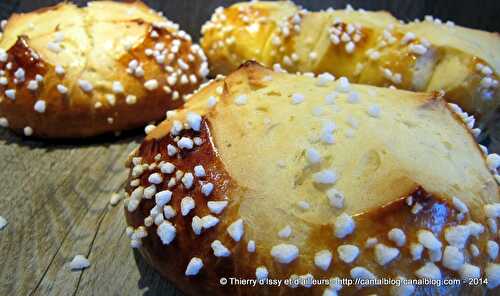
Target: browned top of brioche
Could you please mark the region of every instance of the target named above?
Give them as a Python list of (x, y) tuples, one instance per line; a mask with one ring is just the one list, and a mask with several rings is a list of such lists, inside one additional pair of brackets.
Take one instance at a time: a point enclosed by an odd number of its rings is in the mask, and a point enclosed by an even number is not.
[[(274, 72), (253, 63), (248, 63), (226, 78), (213, 82), (196, 93), (183, 109), (169, 115), (166, 120), (150, 133), (142, 145), (132, 154), (128, 164), (131, 170), (126, 190), (130, 196), (124, 204), (131, 242), (161, 274), (189, 294), (209, 293), (234, 295), (321, 294), (326, 288), (333, 293), (335, 288), (321, 285), (293, 289), (283, 284), (279, 287), (259, 284), (255, 287), (219, 284), (219, 277), (253, 278), (265, 276), (264, 268), (272, 279), (307, 278), (313, 276), (317, 279), (374, 277), (381, 278), (423, 278), (460, 278), (476, 268), (495, 285), (498, 259), (494, 253), (498, 238), (495, 227), (499, 213), (498, 155), (482, 152), (454, 106), (449, 106), (436, 94), (416, 93), (350, 84), (344, 78), (333, 82), (330, 75), (315, 77)], [(486, 288), (463, 286), (453, 290), (448, 285), (435, 288), (403, 287), (423, 292), (455, 293), (459, 290), (479, 292)], [(385, 286), (359, 288), (345, 285), (340, 294), (371, 293), (388, 294), (392, 288)], [(468, 265), (459, 264), (463, 254)]]
[[(165, 110), (176, 108), (183, 104), (185, 96), (197, 88), (208, 73), (206, 59), (198, 45), (192, 44), (190, 36), (168, 20), (139, 1), (123, 3), (109, 1), (89, 2), (87, 7), (80, 8), (68, 2), (28, 13), (12, 15), (5, 27), (0, 43), (2, 59), (0, 63), (1, 77), (5, 82), (0, 85), (0, 117), (13, 129), (42, 137), (85, 137), (111, 131), (117, 131), (140, 126), (163, 117)], [(28, 126), (31, 132), (25, 132)]]
[[(352, 28), (335, 28), (350, 36), (349, 40), (355, 44), (354, 50), (364, 51), (365, 46), (376, 47), (375, 43), (367, 35), (383, 33), (385, 37), (386, 45), (394, 44), (389, 40), (391, 36), (400, 42), (400, 33), (404, 34), (410, 31), (416, 35), (412, 38), (406, 38), (406, 46), (427, 40), (429, 45), (433, 45), (447, 49), (461, 51), (482, 60), (497, 72), (500, 67), (500, 59), (496, 53), (500, 50), (500, 37), (498, 33), (494, 33), (462, 27), (450, 22), (445, 23), (429, 16), (423, 21), (417, 21), (404, 24), (386, 11), (376, 11), (354, 10), (350, 7), (343, 9), (330, 9), (314, 12), (308, 11), (296, 5), (291, 1), (272, 2), (268, 1), (239, 2), (227, 8), (220, 7), (216, 9), (211, 20), (207, 22), (202, 30), (204, 34), (202, 44), (206, 49), (218, 50), (220, 42), (225, 43), (227, 48), (233, 45), (232, 40), (220, 39), (234, 37), (238, 42), (235, 54), (242, 54), (250, 57), (274, 60), (290, 55), (286, 47), (287, 43), (295, 39), (305, 42), (297, 48), (300, 59), (295, 66), (305, 67), (299, 63), (307, 63), (320, 64), (321, 60), (303, 59), (313, 51), (317, 52), (321, 57), (321, 38), (326, 32), (336, 35), (333, 29), (336, 24), (344, 26), (351, 24)], [(262, 49), (255, 48), (255, 44), (265, 44)], [(279, 50), (279, 45), (285, 45), (285, 51)], [(287, 66), (284, 60), (280, 60), (282, 66)], [(355, 34), (359, 34), (360, 39), (354, 39)], [(341, 40), (340, 46), (345, 45), (346, 41)], [(274, 59), (270, 52), (275, 49)], [(254, 42), (254, 37), (264, 39), (256, 39), (260, 42)], [(272, 37), (276, 37), (273, 46)], [(246, 48), (242, 45), (241, 41), (246, 44)]]

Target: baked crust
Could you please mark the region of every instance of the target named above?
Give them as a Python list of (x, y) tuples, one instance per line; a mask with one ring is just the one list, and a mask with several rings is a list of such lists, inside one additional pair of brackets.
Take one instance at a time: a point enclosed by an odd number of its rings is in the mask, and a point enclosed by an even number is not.
[[(219, 284), (219, 278), (256, 279), (257, 267), (266, 267), (270, 279), (306, 279), (357, 278), (367, 270), (378, 278), (394, 278), (401, 276), (411, 279), (429, 277), (445, 279), (466, 277), (465, 271), (479, 266), (481, 277), (490, 279), (490, 287), (497, 286), (498, 258), (487, 256), (498, 242), (494, 209), (499, 208), (498, 167), (497, 155), (488, 155), (476, 142), (455, 106), (450, 106), (436, 94), (417, 93), (347, 83), (343, 80), (334, 81), (326, 76), (294, 75), (272, 71), (250, 61), (228, 77), (212, 82), (196, 93), (182, 109), (170, 114), (167, 119), (149, 133), (144, 142), (131, 155), (127, 163), (130, 173), (126, 187), (125, 214), (131, 243), (159, 273), (189, 295), (332, 295), (336, 294), (337, 286), (319, 285), (292, 288), (288, 286)], [(405, 290), (419, 294), (484, 294), (486, 285), (424, 286), (403, 287), (404, 291), (390, 285), (366, 287), (347, 286), (345, 282), (340, 294), (406, 295)], [(452, 264), (457, 257), (457, 249), (469, 265)], [(423, 244), (421, 258), (413, 260), (412, 254)], [(465, 239), (461, 248), (451, 248), (460, 243), (453, 234)], [(213, 184), (213, 190), (207, 190), (207, 183)], [(329, 263), (328, 252), (333, 258)]]
[(328, 72), (338, 77), (343, 76), (354, 82), (379, 86), (394, 86), (400, 89), (430, 92), (444, 90), (447, 101), (459, 104), (466, 112), (474, 114), (483, 124), (487, 123), (500, 104), (500, 93), (498, 89), (498, 72), (500, 68), (500, 38), (498, 34), (460, 27), (450, 22), (445, 23), (431, 18), (425, 21), (403, 24), (387, 12), (380, 11), (374, 12), (350, 9), (308, 12), (288, 1), (239, 3), (226, 8), (217, 9), (210, 20), (203, 26), (201, 44), (207, 54), (213, 73), (228, 74), (246, 60), (255, 60), (267, 66), (279, 65), (290, 72), (313, 72), (317, 74)]
[(189, 34), (179, 30), (177, 25), (171, 22), (139, 1), (124, 3), (108, 1), (89, 2), (87, 7), (80, 8), (68, 2), (28, 13), (12, 15), (6, 24), (0, 43), (1, 55), (0, 67), (2, 83), (0, 87), (0, 117), (3, 126), (7, 126), (16, 132), (43, 138), (80, 138), (139, 127), (164, 118), (166, 110), (178, 108), (184, 103), (184, 98), (201, 84), (208, 72), (206, 59), (200, 47), (192, 43)]

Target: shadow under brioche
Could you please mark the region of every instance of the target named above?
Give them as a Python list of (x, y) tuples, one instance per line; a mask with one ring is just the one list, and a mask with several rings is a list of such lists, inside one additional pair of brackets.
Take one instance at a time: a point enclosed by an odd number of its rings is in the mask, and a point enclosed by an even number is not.
[(498, 87), (500, 64), (500, 34), (470, 29), (428, 18), (424, 21), (404, 24), (387, 12), (373, 12), (349, 8), (342, 10), (329, 10), (314, 12), (303, 10), (290, 1), (264, 2), (257, 1), (250, 3), (239, 3), (226, 8), (217, 8), (210, 21), (203, 26), (201, 44), (209, 59), (211, 70), (217, 74), (228, 74), (246, 60), (255, 60), (269, 66), (278, 65), (290, 72), (313, 72), (317, 74), (328, 72), (338, 77), (345, 76), (352, 82), (380, 86), (394, 86), (400, 89), (429, 92), (444, 90), (446, 100), (460, 105), (464, 111), (474, 114), (481, 123), (480, 129), (486, 124), (500, 105), (500, 91)]
[(184, 103), (185, 96), (197, 88), (208, 73), (207, 59), (199, 46), (192, 44), (190, 36), (164, 17), (141, 2), (121, 3), (109, 1), (89, 2), (86, 7), (80, 8), (70, 3), (65, 3), (31, 12), (12, 15), (6, 24), (0, 44), (0, 125), (26, 135), (44, 138), (81, 138), (143, 126), (150, 122), (164, 118), (166, 110), (177, 108)]
[[(131, 154), (127, 166), (131, 169), (126, 187), (125, 212), (131, 243), (159, 273), (189, 295), (314, 295), (355, 294), (404, 295), (408, 292), (454, 294), (467, 292), (479, 295), (487, 290), (486, 285), (425, 286), (405, 285), (398, 288), (390, 285), (365, 287), (307, 284), (307, 279), (356, 278), (360, 279), (385, 278), (432, 279), (480, 277), (489, 279), (488, 287), (493, 288), (500, 284), (496, 222), (500, 214), (498, 177), (499, 155), (489, 153), (479, 146), (460, 116), (437, 94), (418, 93), (352, 84), (345, 79), (334, 80), (331, 75), (294, 75), (273, 71), (249, 61), (226, 78), (213, 81), (193, 95), (183, 109), (170, 113), (166, 120), (149, 133), (144, 142)], [(220, 277), (250, 279), (300, 279), (302, 284), (260, 285), (220, 285)]]

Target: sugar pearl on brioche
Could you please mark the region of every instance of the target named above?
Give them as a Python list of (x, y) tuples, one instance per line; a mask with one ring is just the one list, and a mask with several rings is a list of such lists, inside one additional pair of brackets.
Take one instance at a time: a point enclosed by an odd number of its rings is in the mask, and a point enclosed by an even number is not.
[(108, 1), (89, 2), (86, 7), (80, 8), (70, 3), (64, 3), (28, 13), (14, 14), (7, 21), (0, 43), (0, 124), (17, 132), (43, 138), (75, 138), (86, 137), (144, 126), (149, 122), (164, 119), (165, 111), (182, 106), (188, 95), (203, 82), (208, 70), (205, 55), (199, 46), (192, 43), (190, 36), (164, 17), (139, 1), (124, 3)]
[[(487, 289), (495, 289), (499, 263), (493, 242), (498, 244), (498, 235), (488, 227), (487, 218), (499, 218), (498, 165), (487, 166), (487, 151), (482, 150), (461, 117), (436, 93), (416, 93), (348, 83), (345, 79), (329, 79), (320, 83), (321, 78), (310, 75), (294, 75), (270, 70), (250, 61), (228, 77), (215, 80), (195, 93), (182, 110), (178, 110), (148, 134), (144, 142), (131, 154), (127, 164), (131, 171), (126, 187), (125, 212), (131, 243), (161, 275), (189, 295), (289, 295), (372, 294), (385, 295), (391, 293), (390, 286), (370, 286), (314, 285), (306, 280), (344, 278), (360, 279), (401, 278), (462, 278), (479, 273), (483, 279), (492, 279)], [(250, 286), (219, 284), (220, 277), (300, 280), (279, 286), (262, 285)], [(446, 294), (464, 291), (485, 292), (486, 286), (464, 286), (425, 287), (425, 291)], [(155, 186), (157, 192), (169, 189), (169, 198), (160, 202), (143, 194), (149, 186)], [(425, 292), (420, 285), (401, 286), (402, 291)], [(294, 104), (292, 97), (299, 92), (303, 97), (301, 104)], [(207, 184), (213, 185), (210, 195), (203, 194), (202, 187)], [(375, 104), (379, 109), (378, 116), (371, 116), (368, 111)], [(178, 143), (184, 138), (192, 139), (194, 144), (187, 146)], [(348, 96), (357, 93), (357, 103), (350, 102)], [(475, 245), (478, 250), (474, 257), (468, 250)], [(325, 136), (332, 136), (335, 141), (324, 141)], [(330, 202), (341, 197), (344, 202)]]

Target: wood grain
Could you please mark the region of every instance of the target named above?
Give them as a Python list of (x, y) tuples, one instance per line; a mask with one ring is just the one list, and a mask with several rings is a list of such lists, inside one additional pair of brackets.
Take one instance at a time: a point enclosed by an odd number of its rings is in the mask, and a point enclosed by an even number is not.
[[(122, 203), (115, 207), (109, 206), (109, 199), (112, 193), (121, 189), (126, 175), (123, 163), (129, 153), (143, 137), (141, 131), (132, 132), (118, 138), (108, 136), (77, 143), (41, 142), (24, 139), (2, 129), (0, 135), (0, 215), (8, 220), (9, 224), (0, 234), (0, 295), (174, 295), (179, 293), (175, 288), (158, 276), (142, 259), (140, 255), (129, 247), (129, 240), (125, 234)], [(388, 0), (365, 1), (351, 1), (355, 8), (362, 6), (368, 9), (386, 9), (405, 20), (430, 14), (454, 21), (459, 24), (494, 31), (500, 31), (497, 13), (500, 9), (500, 1), (402, 0), (398, 1)], [(209, 18), (215, 8), (221, 5), (227, 6), (235, 1), (207, 0), (157, 1), (147, 1), (154, 8), (162, 11), (197, 39), (201, 25)], [(1, 0), (0, 5), (0, 18), (7, 18), (13, 11), (27, 11), (59, 2), (52, 0)], [(85, 271), (73, 272), (68, 269), (68, 262), (77, 254), (87, 255), (92, 265)], [(344, 7), (348, 1), (304, 1), (297, 1), (313, 11), (327, 6)], [(74, 1), (80, 5), (86, 1)]]
[[(129, 246), (129, 240), (125, 233), (122, 203), (115, 207), (109, 206), (109, 199), (112, 193), (121, 189), (126, 176), (124, 161), (129, 153), (142, 138), (141, 131), (136, 131), (119, 138), (108, 136), (74, 144), (37, 142), (19, 137), (6, 130), (0, 130), (1, 185), (0, 190), (0, 214), (8, 220), (9, 224), (0, 234), (0, 295), (159, 295), (172, 295), (176, 293), (174, 288), (158, 276)], [(91, 267), (81, 272), (69, 271), (68, 264), (76, 253), (86, 255), (91, 262)]]

